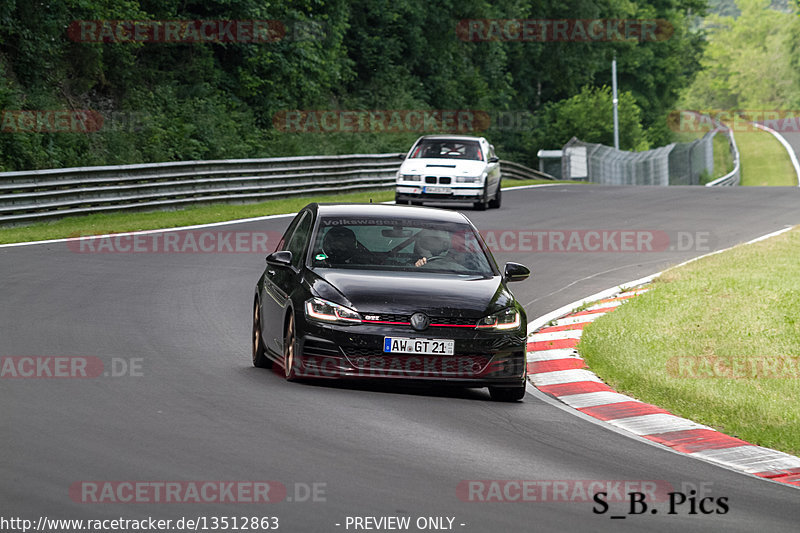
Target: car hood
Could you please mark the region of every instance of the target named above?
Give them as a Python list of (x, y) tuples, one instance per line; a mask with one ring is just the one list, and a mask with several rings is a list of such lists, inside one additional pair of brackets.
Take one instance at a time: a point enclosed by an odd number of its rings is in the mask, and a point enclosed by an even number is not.
[(481, 174), (485, 169), (488, 164), (484, 161), (464, 160), (440, 158), (420, 158), (418, 159), (408, 159), (403, 162), (400, 169), (400, 173), (442, 176), (476, 176)]
[(467, 277), (449, 274), (421, 273), (411, 272), (351, 271), (343, 269), (317, 269), (313, 271), (316, 279), (312, 284), (313, 291), (321, 297), (350, 307), (362, 313), (376, 313), (411, 314), (415, 312), (422, 312), (431, 316), (448, 316), (470, 318), (479, 318), (513, 304), (514, 298), (503, 283), (500, 276), (486, 277)]

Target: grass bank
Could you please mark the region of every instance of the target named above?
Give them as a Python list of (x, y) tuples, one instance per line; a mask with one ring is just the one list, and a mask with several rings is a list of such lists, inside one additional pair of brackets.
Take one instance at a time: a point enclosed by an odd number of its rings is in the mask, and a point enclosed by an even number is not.
[(578, 349), (591, 369), (617, 390), (752, 443), (800, 455), (800, 296), (800, 262), (796, 259), (800, 248), (800, 228), (758, 243), (736, 248), (669, 271), (656, 280), (651, 291), (632, 300), (586, 328)]
[(797, 177), (786, 149), (781, 144), (773, 135), (762, 130), (743, 132), (734, 134), (740, 152), (741, 164), (741, 186), (798, 186)]

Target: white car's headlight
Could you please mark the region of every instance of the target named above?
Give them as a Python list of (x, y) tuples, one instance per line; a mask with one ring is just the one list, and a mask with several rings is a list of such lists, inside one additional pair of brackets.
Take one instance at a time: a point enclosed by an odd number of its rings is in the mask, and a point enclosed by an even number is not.
[(481, 178), (480, 176), (457, 176), (456, 179), (456, 183), (476, 183), (480, 182)]
[(513, 329), (519, 327), (521, 318), (519, 312), (513, 308), (509, 308), (485, 317), (478, 321), (477, 328), (486, 329), (494, 329), (498, 330)]
[(401, 181), (421, 181), (421, 175), (401, 174), (399, 174), (397, 178)]
[(320, 321), (329, 322), (347, 323), (351, 324), (356, 323), (361, 323), (362, 319), (358, 312), (348, 308), (320, 298), (311, 298), (305, 302), (305, 313), (308, 318)]

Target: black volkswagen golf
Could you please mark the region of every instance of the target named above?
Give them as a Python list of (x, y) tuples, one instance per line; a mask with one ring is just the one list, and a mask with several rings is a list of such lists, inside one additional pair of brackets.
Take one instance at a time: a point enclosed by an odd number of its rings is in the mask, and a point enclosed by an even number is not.
[(527, 279), (531, 272), (523, 265), (508, 262), (501, 272), (474, 225), (461, 213), (439, 209), (377, 204), (309, 204), (296, 215), (273, 253), (266, 257), (267, 267), (257, 283), (253, 308), (252, 359), (255, 367), (281, 366), (288, 380), (320, 378), (413, 380), (470, 387), (488, 387), (493, 400), (516, 401), (524, 397), (526, 381), (526, 315), (505, 283)]

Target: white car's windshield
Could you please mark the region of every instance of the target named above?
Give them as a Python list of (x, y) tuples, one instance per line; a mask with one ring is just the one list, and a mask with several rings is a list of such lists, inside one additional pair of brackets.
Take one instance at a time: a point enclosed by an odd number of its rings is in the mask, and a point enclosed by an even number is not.
[(423, 139), (414, 149), (410, 158), (435, 158), (460, 159), (482, 161), (484, 160), (484, 155), (481, 149), (479, 142), (475, 141), (443, 139)]
[(423, 220), (394, 220), (363, 218), (321, 218), (311, 255), (311, 268), (348, 268), (449, 273), (475, 275), (486, 277), (494, 275), (489, 259), (481, 246), (474, 230), (468, 224), (440, 223)]

